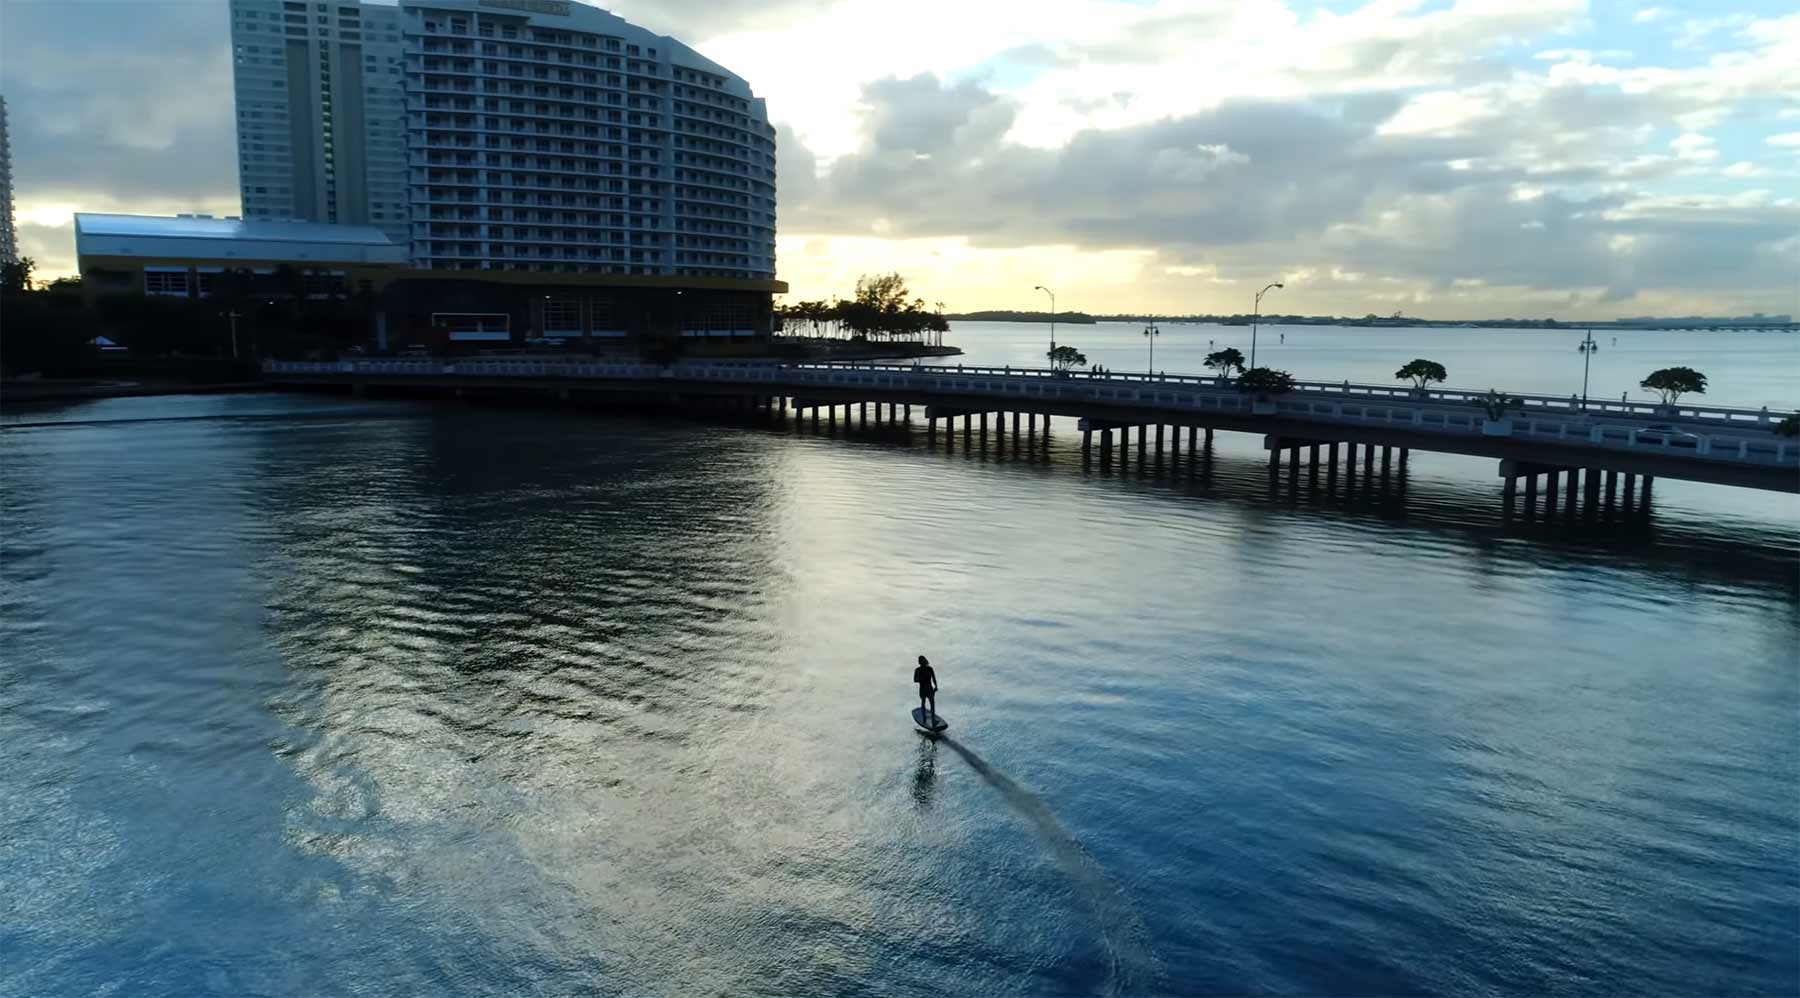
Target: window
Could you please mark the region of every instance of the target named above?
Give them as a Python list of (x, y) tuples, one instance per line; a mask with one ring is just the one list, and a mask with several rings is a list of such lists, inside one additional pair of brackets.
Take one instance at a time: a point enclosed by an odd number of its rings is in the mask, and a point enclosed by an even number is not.
[(543, 305), (543, 335), (550, 337), (568, 337), (581, 335), (582, 328), (581, 317), (581, 300), (576, 298), (545, 298)]
[(159, 268), (146, 267), (144, 273), (145, 295), (165, 295), (186, 297), (188, 293), (188, 275), (185, 269)]
[[(444, 331), (451, 340), (472, 340), (505, 341), (510, 339), (510, 315), (503, 313), (432, 313), (432, 326)], [(465, 263), (457, 269), (474, 269), (472, 264)]]

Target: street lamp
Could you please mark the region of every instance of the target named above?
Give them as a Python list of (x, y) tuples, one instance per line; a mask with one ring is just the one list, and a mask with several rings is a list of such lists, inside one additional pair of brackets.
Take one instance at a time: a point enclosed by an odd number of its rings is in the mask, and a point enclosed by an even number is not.
[(1056, 308), (1054, 292), (1043, 286), (1034, 286), (1034, 290), (1039, 290), (1045, 292), (1050, 298), (1051, 307), (1050, 326), (1050, 348), (1052, 355), (1056, 349), (1055, 337)]
[(240, 313), (233, 310), (227, 313), (221, 313), (221, 316), (230, 318), (230, 330), (232, 350), (232, 356), (234, 360), (238, 359), (237, 330), (237, 319), (241, 317)]
[(1584, 369), (1581, 409), (1586, 410), (1589, 384), (1589, 369), (1591, 362), (1591, 357), (1595, 347), (1590, 328), (1587, 332), (1585, 340), (1582, 345), (1582, 351), (1584, 358)]
[(1154, 361), (1154, 346), (1156, 339), (1161, 335), (1153, 320), (1143, 331), (1143, 335), (1147, 338), (1149, 345), (1149, 369), (1147, 373), (1154, 377), (1155, 366)]
[(1279, 282), (1275, 282), (1267, 285), (1256, 293), (1253, 315), (1252, 334), (1252, 351), (1250, 361), (1250, 369), (1256, 369), (1256, 347), (1257, 329), (1260, 311), (1260, 301), (1269, 289), (1279, 289), (1285, 286)]

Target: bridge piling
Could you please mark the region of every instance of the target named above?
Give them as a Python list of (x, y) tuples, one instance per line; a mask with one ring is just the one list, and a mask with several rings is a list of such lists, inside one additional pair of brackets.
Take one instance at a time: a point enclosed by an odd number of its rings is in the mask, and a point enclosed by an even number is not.
[(1165, 425), (1160, 422), (1156, 424), (1155, 439), (1155, 456), (1158, 466), (1162, 465), (1164, 447)]
[(1390, 472), (1391, 447), (1384, 445), (1381, 450), (1381, 475), (1383, 479), (1389, 478)]
[(1546, 516), (1551, 518), (1555, 516), (1558, 506), (1558, 484), (1560, 469), (1553, 467), (1546, 474), (1545, 498), (1546, 502)]
[(1111, 467), (1113, 447), (1113, 432), (1111, 428), (1101, 430), (1101, 465), (1103, 471), (1109, 471)]
[(1365, 480), (1373, 478), (1374, 470), (1375, 444), (1367, 444), (1364, 448), (1364, 474)]
[(1149, 435), (1149, 425), (1140, 424), (1138, 428), (1138, 449), (1137, 458), (1139, 475), (1143, 474), (1146, 469), (1146, 462), (1147, 444)]
[(926, 420), (928, 425), (928, 444), (934, 447), (936, 443), (937, 427), (937, 421), (936, 417), (928, 415)]
[(1092, 443), (1092, 430), (1091, 426), (1084, 425), (1082, 428), (1082, 458), (1084, 466), (1091, 463), (1092, 455), (1091, 451)]
[(971, 448), (973, 441), (973, 435), (974, 415), (966, 413), (963, 416), (963, 444), (966, 451)]
[(1607, 470), (1605, 480), (1605, 507), (1609, 512), (1615, 507), (1617, 498), (1618, 474), (1615, 470)]

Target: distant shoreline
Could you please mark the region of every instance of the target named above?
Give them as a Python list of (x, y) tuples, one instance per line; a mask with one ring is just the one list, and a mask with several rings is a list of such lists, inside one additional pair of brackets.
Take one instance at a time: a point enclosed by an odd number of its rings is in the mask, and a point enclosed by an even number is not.
[[(1314, 318), (1264, 317), (1257, 324), (1268, 326), (1304, 326), (1351, 329), (1396, 329), (1419, 328), (1442, 330), (1466, 329), (1479, 330), (1543, 330), (1573, 332), (1667, 331), (1714, 332), (1763, 331), (1768, 332), (1800, 332), (1800, 323), (1720, 323), (1699, 325), (1679, 324), (1620, 324), (1615, 321), (1587, 323), (1517, 320), (1338, 320), (1328, 321)], [(1161, 325), (1215, 325), (1223, 327), (1249, 327), (1251, 319), (1130, 316), (1088, 316), (1069, 318), (1058, 316), (1056, 322), (1074, 325), (1091, 325), (1101, 323), (1155, 323)], [(1048, 324), (1051, 320), (1047, 317), (993, 318), (992, 313), (946, 314), (947, 322), (973, 321)]]

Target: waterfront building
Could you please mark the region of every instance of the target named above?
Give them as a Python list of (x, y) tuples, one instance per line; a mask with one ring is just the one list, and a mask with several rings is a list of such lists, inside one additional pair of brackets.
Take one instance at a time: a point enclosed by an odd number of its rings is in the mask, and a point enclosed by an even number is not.
[(566, 0), (424, 0), (391, 6), (347, 0), (232, 0), (231, 9), (245, 219), (291, 219), (375, 226), (405, 246), (415, 268), (434, 270), (774, 281), (775, 137), (764, 104), (743, 80), (677, 40), (647, 31), (598, 8)]
[(695, 353), (753, 353), (767, 348), (772, 319), (772, 294), (786, 291), (785, 283), (766, 278), (576, 272), (442, 270), (412, 266), (408, 247), (374, 225), (182, 215), (171, 217), (76, 213), (75, 226), (78, 263), (87, 299), (123, 295), (198, 300), (247, 295), (257, 298), (354, 298), (368, 307), (370, 345), (382, 350), (421, 344), (440, 354), (522, 345), (529, 340), (581, 341), (594, 350), (640, 352), (653, 346)]
[(15, 223), (10, 139), (5, 99), (0, 95), (0, 263), (12, 263), (18, 259)]

